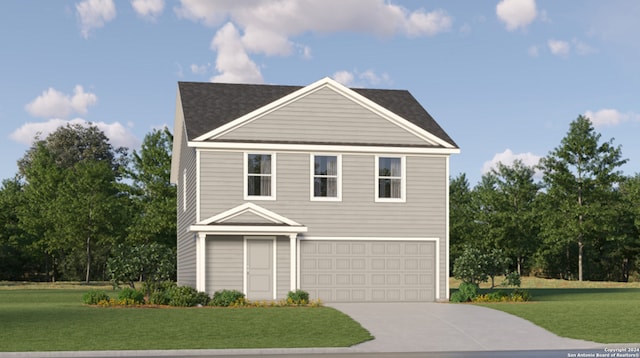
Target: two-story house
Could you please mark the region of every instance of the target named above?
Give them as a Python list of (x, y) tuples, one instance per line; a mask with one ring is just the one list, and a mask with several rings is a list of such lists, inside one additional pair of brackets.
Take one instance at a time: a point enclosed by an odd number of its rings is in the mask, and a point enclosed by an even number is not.
[(305, 87), (292, 86), (180, 82), (178, 86), (171, 180), (178, 185), (178, 283), (211, 293), (223, 289), (234, 289), (244, 292), (249, 300), (268, 300), (284, 298), (290, 290), (301, 289), (324, 301), (431, 301), (448, 299), (448, 210), (449, 156), (460, 151), (454, 142), (408, 91), (348, 88), (328, 77)]

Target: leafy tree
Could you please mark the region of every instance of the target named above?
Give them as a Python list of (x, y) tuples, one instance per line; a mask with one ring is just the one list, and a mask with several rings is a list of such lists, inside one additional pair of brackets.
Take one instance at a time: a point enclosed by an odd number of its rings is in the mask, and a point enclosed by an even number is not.
[(166, 127), (161, 130), (154, 130), (145, 136), (139, 152), (133, 151), (132, 168), (129, 173), (133, 181), (133, 195), (137, 213), (129, 229), (129, 237), (136, 242), (159, 242), (171, 248), (176, 248), (176, 187), (170, 183), (171, 156), (173, 137)]
[(493, 248), (501, 248), (507, 256), (513, 258), (517, 268), (517, 272), (521, 275), (526, 258), (532, 257), (538, 247), (538, 226), (535, 216), (534, 203), (541, 185), (534, 182), (534, 169), (525, 165), (522, 161), (516, 160), (510, 167), (501, 163), (487, 175), (492, 177), (485, 182), (492, 184), (481, 196), (483, 200), (483, 207), (488, 208), (484, 212), (485, 220), (491, 227), (489, 231), (490, 239), (494, 244)]
[(545, 200), (547, 210), (542, 222), (542, 234), (547, 246), (554, 249), (547, 252), (545, 260), (553, 259), (548, 254), (562, 254), (559, 250), (565, 250), (567, 258), (571, 258), (571, 248), (574, 244), (577, 249), (577, 262), (578, 278), (581, 282), (584, 277), (583, 269), (585, 248), (594, 248), (597, 238), (602, 238), (603, 234), (601, 229), (613, 216), (612, 206), (607, 204), (616, 199), (612, 195), (614, 187), (622, 181), (622, 173), (617, 169), (627, 161), (621, 158), (621, 148), (613, 146), (613, 139), (600, 144), (600, 134), (596, 133), (589, 119), (581, 115), (571, 123), (567, 135), (562, 139), (561, 144), (541, 160), (540, 167), (543, 172), (543, 181), (546, 189)]
[(455, 278), (470, 284), (477, 285), (482, 282), (486, 282), (489, 277), (486, 268), (487, 267), (486, 256), (480, 248), (468, 245), (463, 250), (462, 255), (457, 258), (454, 265), (453, 273)]
[[(113, 222), (117, 218), (116, 189), (126, 163), (126, 149), (121, 148), (115, 149), (109, 144), (106, 136), (96, 126), (68, 125), (58, 129), (44, 139), (37, 138), (33, 145), (18, 162), (19, 171), (24, 180), (25, 205), (18, 212), (20, 227), (33, 237), (38, 238), (35, 244), (43, 250), (52, 263), (53, 281), (57, 278), (58, 270), (67, 279), (78, 279), (84, 272), (85, 280), (89, 279), (92, 262), (92, 242), (99, 237), (99, 244), (105, 245), (104, 238), (109, 237), (111, 241), (120, 235), (117, 230), (123, 226)], [(103, 266), (106, 256), (102, 256), (96, 266)], [(108, 250), (103, 246), (103, 252)]]
[(144, 281), (148, 296), (152, 291), (160, 282), (172, 279), (175, 275), (176, 269), (175, 252), (164, 245), (153, 242), (136, 245), (121, 244), (114, 248), (112, 255), (107, 262), (107, 269), (112, 284), (116, 287), (121, 283), (125, 283), (135, 289), (135, 281)]
[(474, 232), (476, 224), (472, 193), (466, 176), (464, 173), (450, 180), (450, 208), (449, 212), (450, 222), (450, 257), (453, 259), (449, 262), (452, 270), (454, 263), (453, 258), (459, 257), (462, 253), (464, 246), (472, 243), (475, 236)]

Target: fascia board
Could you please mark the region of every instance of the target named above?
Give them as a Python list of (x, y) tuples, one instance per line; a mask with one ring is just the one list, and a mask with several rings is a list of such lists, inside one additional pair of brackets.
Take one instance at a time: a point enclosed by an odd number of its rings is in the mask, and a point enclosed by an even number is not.
[(384, 146), (337, 145), (306, 144), (270, 143), (225, 142), (200, 142), (190, 141), (187, 146), (199, 149), (241, 150), (256, 150), (286, 152), (323, 152), (348, 153), (378, 153), (401, 154), (426, 154), (441, 155), (460, 154), (460, 148), (406, 147)]
[(194, 225), (190, 225), (190, 231), (195, 232), (200, 232), (208, 234), (217, 234), (222, 235), (226, 234), (245, 235), (288, 235), (294, 233), (302, 233), (307, 232), (307, 227), (303, 226), (260, 226), (262, 225), (254, 226), (239, 225), (227, 226)]

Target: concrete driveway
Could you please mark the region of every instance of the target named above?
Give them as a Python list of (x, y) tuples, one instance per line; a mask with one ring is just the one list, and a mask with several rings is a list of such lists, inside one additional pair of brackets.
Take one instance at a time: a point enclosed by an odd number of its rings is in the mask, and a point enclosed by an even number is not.
[(592, 342), (559, 337), (525, 320), (503, 312), (479, 306), (463, 304), (431, 303), (332, 303), (327, 305), (343, 312), (357, 321), (377, 339), (351, 347), (351, 351), (362, 352), (433, 352), (523, 350), (576, 349), (602, 349), (605, 345)]

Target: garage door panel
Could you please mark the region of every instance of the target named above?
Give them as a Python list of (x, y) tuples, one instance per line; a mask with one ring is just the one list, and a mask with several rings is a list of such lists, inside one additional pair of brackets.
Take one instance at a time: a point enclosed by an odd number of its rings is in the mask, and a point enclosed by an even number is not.
[(301, 288), (308, 291), (313, 298), (319, 298), (325, 301), (352, 301), (356, 302), (369, 301), (433, 301), (435, 297), (435, 242), (431, 241), (418, 242), (384, 241), (310, 241), (301, 241)]

